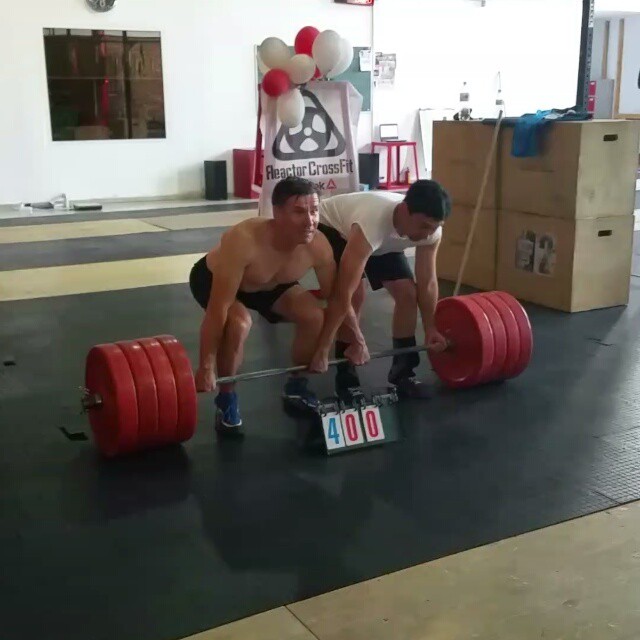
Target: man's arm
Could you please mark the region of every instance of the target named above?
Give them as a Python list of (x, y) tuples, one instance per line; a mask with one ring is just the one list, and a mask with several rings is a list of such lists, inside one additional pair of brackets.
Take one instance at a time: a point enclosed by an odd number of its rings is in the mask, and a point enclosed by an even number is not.
[[(318, 281), (323, 299), (330, 300), (336, 284), (337, 269), (334, 258), (333, 251), (329, 242), (323, 234), (319, 233), (317, 236), (317, 245), (315, 248), (315, 259), (314, 268)], [(364, 338), (360, 329), (358, 321), (350, 299), (347, 314), (344, 320), (344, 324), (353, 335), (353, 342), (361, 344), (365, 344)]]
[(213, 273), (211, 289), (208, 306), (201, 324), (200, 337), (199, 365), (200, 369), (214, 371), (218, 351), (227, 319), (228, 310), (234, 302), (246, 267), (251, 250), (250, 243), (242, 231), (232, 230), (223, 236), (221, 243), (218, 264)]
[(434, 318), (439, 296), (439, 290), (436, 261), (437, 253), (440, 243), (440, 239), (432, 245), (418, 246), (416, 250), (415, 270), (417, 285), (417, 298), (424, 329), (427, 346), (431, 346), (439, 348), (446, 346), (446, 339), (440, 335), (435, 326)]
[(320, 359), (327, 359), (337, 331), (352, 307), (351, 302), (353, 295), (359, 284), (367, 261), (372, 252), (372, 248), (358, 225), (353, 225), (338, 268), (338, 274), (327, 307), (324, 325), (318, 341), (314, 362)]

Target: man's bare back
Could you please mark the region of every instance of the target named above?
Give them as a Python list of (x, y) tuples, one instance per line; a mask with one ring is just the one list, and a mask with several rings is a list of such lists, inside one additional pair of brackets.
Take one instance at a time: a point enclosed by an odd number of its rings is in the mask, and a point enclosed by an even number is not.
[(287, 284), (299, 280), (311, 269), (326, 261), (326, 250), (322, 236), (316, 234), (308, 244), (279, 248), (277, 230), (271, 219), (253, 218), (240, 223), (223, 234), (220, 244), (213, 248), (206, 257), (207, 266), (212, 273), (227, 272), (229, 265), (235, 265), (239, 269), (242, 264), (242, 274), (234, 273), (236, 277), (240, 276), (238, 290), (246, 292), (269, 291), (278, 285)]

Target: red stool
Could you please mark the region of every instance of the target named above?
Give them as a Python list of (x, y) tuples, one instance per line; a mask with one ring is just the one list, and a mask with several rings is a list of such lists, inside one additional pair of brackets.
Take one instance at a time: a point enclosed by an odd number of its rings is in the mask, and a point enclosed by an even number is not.
[[(402, 182), (400, 178), (400, 156), (402, 147), (407, 147), (413, 150), (413, 156), (415, 165), (416, 179), (419, 179), (419, 167), (417, 149), (417, 143), (404, 141), (386, 141), (384, 142), (372, 142), (371, 147), (372, 154), (376, 152), (376, 147), (386, 148), (387, 152), (387, 170), (386, 181), (380, 183), (379, 188), (387, 190), (394, 190), (407, 188), (409, 186), (406, 182)], [(393, 152), (395, 148), (396, 172), (396, 181), (392, 180), (393, 172)]]
[(234, 196), (239, 198), (248, 199), (255, 199), (259, 198), (259, 193), (254, 192), (252, 188), (257, 159), (256, 149), (233, 149)]

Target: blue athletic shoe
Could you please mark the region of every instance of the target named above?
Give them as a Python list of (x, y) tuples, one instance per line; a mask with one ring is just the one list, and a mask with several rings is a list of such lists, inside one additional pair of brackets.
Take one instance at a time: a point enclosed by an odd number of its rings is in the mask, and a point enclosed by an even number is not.
[(285, 385), (283, 396), (284, 400), (292, 406), (296, 408), (307, 409), (315, 409), (318, 405), (318, 400), (315, 394), (308, 387), (309, 382), (307, 378), (300, 376), (291, 376)]
[(237, 394), (234, 392), (220, 392), (216, 398), (215, 402), (217, 407), (217, 420), (222, 426), (230, 428), (236, 428), (242, 426), (242, 420), (239, 411)]

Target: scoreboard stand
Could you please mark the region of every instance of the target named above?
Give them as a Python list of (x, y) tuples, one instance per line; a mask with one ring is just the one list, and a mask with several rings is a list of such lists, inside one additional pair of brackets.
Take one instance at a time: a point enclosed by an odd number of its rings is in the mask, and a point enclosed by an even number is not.
[(306, 443), (313, 449), (320, 447), (327, 456), (331, 456), (398, 441), (401, 435), (397, 412), (398, 397), (394, 388), (381, 390), (375, 390), (367, 394), (360, 388), (349, 389), (348, 398), (334, 397), (323, 400), (311, 417), (311, 429)]

